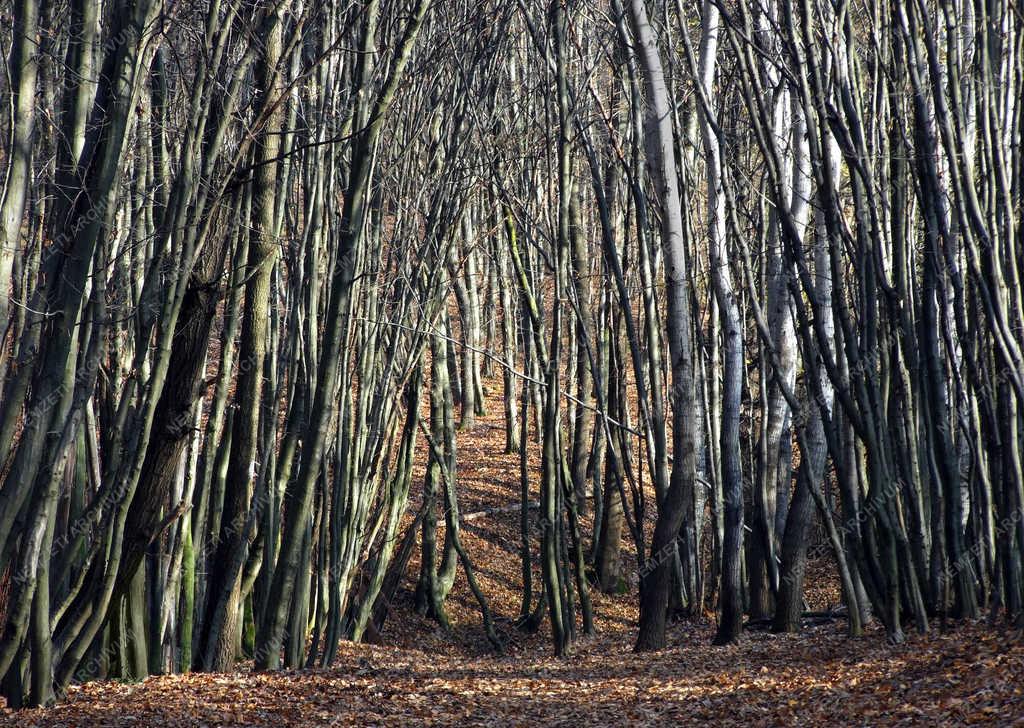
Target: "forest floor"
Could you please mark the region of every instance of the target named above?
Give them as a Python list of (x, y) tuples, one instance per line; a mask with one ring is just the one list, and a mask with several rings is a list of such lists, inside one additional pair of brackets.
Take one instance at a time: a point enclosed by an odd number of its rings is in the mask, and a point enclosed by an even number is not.
[[(1020, 634), (980, 623), (960, 623), (925, 635), (909, 634), (906, 643), (892, 648), (876, 628), (860, 639), (847, 639), (842, 620), (808, 628), (801, 635), (778, 635), (750, 630), (738, 646), (712, 647), (713, 614), (703, 621), (670, 624), (669, 647), (658, 654), (633, 654), (637, 614), (634, 572), (627, 595), (593, 594), (597, 636), (580, 639), (572, 658), (553, 659), (546, 630), (524, 636), (512, 627), (521, 596), (518, 510), (472, 518), (463, 525), (463, 539), (508, 648), (504, 656), (490, 654), (476, 603), (461, 573), (448, 602), (453, 629), (448, 635), (410, 609), (418, 563), (412, 562), (381, 637), (384, 645), (343, 644), (332, 668), (256, 674), (244, 666), (234, 673), (156, 676), (137, 683), (106, 681), (74, 686), (55, 709), (13, 712), (0, 708), (0, 725), (25, 726), (538, 725), (629, 725), (712, 722), (721, 725), (1024, 725), (1024, 641)], [(519, 500), (518, 456), (505, 454), (500, 397), (488, 397), (489, 415), (458, 435), (458, 496), (463, 514), (515, 504)], [(828, 563), (815, 563), (807, 599), (813, 609), (829, 609), (839, 600)], [(623, 550), (627, 572), (636, 561)]]

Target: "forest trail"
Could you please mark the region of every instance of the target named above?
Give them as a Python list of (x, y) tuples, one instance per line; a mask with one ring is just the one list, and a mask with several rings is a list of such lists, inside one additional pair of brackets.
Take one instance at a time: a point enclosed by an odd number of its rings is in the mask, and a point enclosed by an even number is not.
[[(461, 572), (447, 603), (453, 629), (449, 635), (411, 609), (418, 564), (411, 561), (383, 633), (384, 646), (343, 643), (333, 668), (255, 674), (247, 664), (234, 673), (155, 676), (136, 684), (102, 680), (74, 687), (55, 709), (0, 713), (2, 726), (78, 726), (533, 725), (687, 725), (705, 721), (725, 726), (820, 725), (1024, 725), (1024, 638), (983, 624), (958, 624), (947, 633), (913, 634), (899, 647), (886, 646), (883, 630), (874, 625), (862, 639), (848, 640), (842, 621), (806, 629), (802, 635), (778, 635), (750, 630), (739, 646), (712, 647), (713, 617), (700, 624), (672, 623), (668, 650), (637, 656), (631, 651), (636, 632), (635, 574), (628, 594), (611, 596), (592, 591), (598, 636), (581, 639), (572, 658), (553, 658), (546, 623), (536, 635), (522, 635), (511, 626), (519, 607), (518, 511), (504, 511), (463, 523), (463, 539), (508, 648), (506, 656), (490, 655), (476, 603)], [(457, 436), (460, 509), (465, 514), (513, 504), (519, 499), (518, 456), (504, 453), (499, 380), (488, 380), (488, 414)], [(837, 604), (839, 596), (820, 589), (808, 597), (813, 609)], [(415, 513), (422, 476), (422, 452), (410, 508)], [(636, 563), (624, 552), (624, 563)]]

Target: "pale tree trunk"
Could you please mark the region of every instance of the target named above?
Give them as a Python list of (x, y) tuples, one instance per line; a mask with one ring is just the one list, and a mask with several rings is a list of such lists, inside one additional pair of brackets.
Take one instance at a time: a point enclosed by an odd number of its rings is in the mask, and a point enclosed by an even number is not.
[(706, 164), (708, 192), (708, 235), (709, 259), (715, 295), (718, 304), (723, 342), (723, 379), (720, 444), (722, 461), (722, 487), (725, 531), (720, 595), (721, 613), (715, 644), (726, 644), (737, 641), (742, 633), (743, 599), (741, 578), (743, 542), (743, 485), (740, 448), (740, 409), (744, 370), (742, 323), (726, 252), (726, 201), (723, 187), (725, 171), (720, 146), (712, 127), (717, 124), (718, 104), (715, 82), (720, 25), (718, 7), (711, 2), (704, 2), (701, 21), (702, 33), (698, 62), (698, 80), (702, 88), (702, 112), (699, 120)]
[(648, 16), (645, 0), (629, 0), (629, 15), (637, 46), (637, 55), (644, 72), (647, 106), (646, 128), (647, 161), (662, 210), (662, 245), (665, 263), (668, 335), (673, 387), (673, 463), (669, 488), (658, 504), (658, 515), (647, 566), (641, 580), (640, 621), (636, 650), (652, 650), (664, 647), (667, 611), (672, 584), (672, 556), (689, 495), (693, 490), (696, 474), (696, 454), (694, 440), (696, 429), (692, 326), (684, 225), (682, 216), (671, 114), (672, 98), (666, 82), (656, 37)]

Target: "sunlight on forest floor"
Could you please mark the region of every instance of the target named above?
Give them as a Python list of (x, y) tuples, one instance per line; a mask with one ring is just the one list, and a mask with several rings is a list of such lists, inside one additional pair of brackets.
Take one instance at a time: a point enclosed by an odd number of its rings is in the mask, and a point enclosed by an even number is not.
[(899, 648), (886, 647), (879, 633), (851, 642), (832, 625), (799, 638), (755, 633), (737, 647), (711, 648), (711, 628), (673, 630), (675, 645), (660, 654), (637, 656), (630, 651), (629, 628), (582, 644), (576, 657), (561, 661), (549, 657), (541, 646), (507, 657), (467, 656), (455, 650), (443, 652), (344, 644), (335, 669), (261, 674), (247, 673), (153, 677), (139, 684), (93, 683), (72, 690), (66, 703), (49, 711), (32, 711), (0, 717), (2, 725), (128, 725), (165, 726), (234, 725), (405, 725), (412, 724), (583, 725), (598, 721), (613, 725), (705, 720), (721, 725), (950, 724), (965, 723), (1024, 724), (1024, 648), (1003, 641), (989, 629), (967, 625), (948, 635), (913, 636)]

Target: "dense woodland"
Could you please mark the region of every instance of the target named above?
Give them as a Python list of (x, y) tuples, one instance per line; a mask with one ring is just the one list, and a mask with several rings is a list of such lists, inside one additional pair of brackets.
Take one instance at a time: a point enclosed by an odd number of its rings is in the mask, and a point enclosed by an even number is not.
[[(811, 612), (804, 598), (809, 562), (840, 583), (843, 606), (832, 613), (855, 636), (880, 623), (887, 641), (985, 616), (995, 629), (1024, 619), (1024, 209), (1024, 21), (1019, 3), (1002, 0), (551, 0), (0, 0), (0, 99), (0, 689), (10, 706), (50, 704), (89, 679), (228, 669), (247, 658), (260, 670), (332, 664), (343, 641), (386, 641), (394, 604), (401, 599), (446, 630), (452, 584), (468, 581), (490, 648), (501, 653), (518, 632), (541, 632), (562, 657), (595, 631), (594, 596), (626, 593), (637, 607), (635, 650), (661, 650), (679, 622), (715, 620), (715, 645), (733, 644), (752, 626), (797, 633)], [(505, 450), (516, 455), (518, 542), (505, 544), (521, 575), (516, 619), (498, 618), (461, 536), (459, 437), (479, 426), (486, 406), (503, 408)]]

